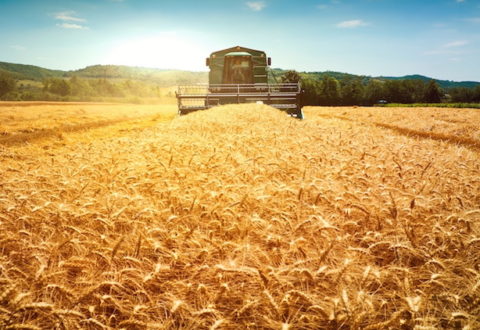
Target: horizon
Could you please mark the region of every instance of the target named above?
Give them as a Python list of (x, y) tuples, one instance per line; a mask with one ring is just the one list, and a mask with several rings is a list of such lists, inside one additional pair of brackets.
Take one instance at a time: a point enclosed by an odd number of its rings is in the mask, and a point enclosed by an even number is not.
[[(101, 64), (92, 64), (81, 68), (75, 69), (69, 69), (65, 70), (59, 69), (53, 69), (45, 67), (38, 67), (43, 69), (52, 70), (57, 70), (67, 72), (73, 72), (82, 70), (97, 66), (121, 66), (133, 68), (143, 69), (147, 69), (163, 71), (178, 71), (183, 72), (204, 73), (208, 73), (208, 70), (188, 70), (176, 69), (160, 68), (129, 65), (102, 64)], [(478, 80), (462, 80), (438, 79), (434, 77), (426, 76), (419, 74), (413, 73), (411, 74), (407, 74), (400, 76), (390, 76), (382, 75), (378, 76), (364, 75), (357, 75), (372, 78), (394, 78), (392, 79), (401, 78), (415, 76), (420, 76), (426, 78), (432, 79), (438, 81), (449, 81), (461, 83), (462, 82), (467, 82), (480, 83), (480, 79)], [(327, 73), (329, 72), (343, 74), (351, 74), (353, 73), (346, 72), (326, 70), (327, 71), (296, 71), (302, 73)], [(21, 63), (16, 63), (0, 61), (0, 63), (7, 63), (17, 65), (35, 66), (36, 65)], [(273, 70), (278, 70), (287, 71), (282, 68), (272, 67)]]
[(272, 67), (307, 72), (333, 71), (374, 77), (383, 76), (398, 77), (417, 74), (440, 80), (465, 81), (480, 81), (480, 68), (476, 63), (480, 53), (480, 2), (471, 0), (449, 0), (416, 2), (411, 0), (398, 3), (392, 0), (377, 0), (345, 1), (335, 0), (303, 1), (293, 4), (284, 0), (258, 1), (204, 1), (200, 7), (193, 1), (159, 3), (151, 0), (133, 1), (132, 0), (66, 1), (59, 5), (53, 0), (38, 2), (32, 0), (20, 1), (4, 0), (0, 5), (4, 17), (0, 23), (0, 61), (37, 66), (54, 70), (72, 71), (95, 65), (123, 65), (156, 69), (206, 72), (205, 59), (211, 52), (238, 45), (263, 50), (272, 58)]

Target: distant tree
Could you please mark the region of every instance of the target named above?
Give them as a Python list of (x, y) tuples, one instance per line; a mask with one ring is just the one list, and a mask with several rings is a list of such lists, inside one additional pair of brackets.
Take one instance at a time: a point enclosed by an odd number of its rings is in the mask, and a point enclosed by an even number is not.
[(66, 95), (70, 94), (71, 89), (70, 86), (66, 80), (59, 78), (51, 78), (49, 82), (48, 89), (49, 92), (62, 96), (66, 96)]
[(371, 79), (365, 87), (364, 100), (367, 105), (373, 105), (377, 103), (379, 102), (377, 101), (384, 100), (388, 101), (390, 100), (386, 100), (385, 90), (384, 86), (384, 82), (379, 80)]
[(301, 83), (302, 81), (302, 88), (303, 92), (302, 99), (302, 105), (318, 105), (320, 100), (319, 98), (321, 86), (321, 82), (317, 80), (308, 78), (302, 78)]
[(425, 93), (427, 84), (423, 81), (419, 79), (409, 79), (411, 80), (406, 80), (407, 84), (407, 91), (412, 94), (411, 95), (411, 101), (415, 103), (423, 103), (427, 102), (425, 99)]
[(449, 89), (449, 94), (451, 97), (452, 102), (464, 102), (468, 103), (470, 102), (474, 102), (475, 98), (475, 90), (471, 88), (463, 87), (457, 87)]
[(389, 80), (385, 82), (385, 88), (386, 96), (389, 102), (396, 103), (404, 103), (406, 104), (415, 102), (416, 89), (416, 85), (414, 81), (410, 80)]
[(319, 92), (319, 103), (322, 105), (337, 105), (341, 102), (340, 86), (339, 82), (335, 78), (328, 76), (324, 76), (322, 80)]
[(44, 88), (42, 89), (47, 92), (61, 96), (65, 96), (71, 94), (72, 89), (70, 83), (66, 79), (62, 78), (48, 78), (43, 81)]
[(91, 96), (95, 93), (91, 87), (85, 79), (80, 78), (76, 76), (72, 76), (69, 80), (70, 90), (70, 94), (75, 96), (86, 97)]
[(124, 92), (131, 95), (145, 97), (158, 95), (158, 89), (153, 86), (151, 86), (144, 82), (140, 81), (134, 81), (129, 79), (120, 84), (119, 83), (119, 88)]
[(362, 103), (365, 89), (360, 79), (352, 79), (345, 82), (342, 86), (341, 90), (342, 100), (342, 104), (347, 105), (358, 105)]
[(290, 71), (285, 72), (283, 76), (281, 78), (282, 83), (298, 83), (301, 79), (301, 75), (300, 77), (299, 73), (294, 70), (290, 70)]
[(16, 88), (16, 82), (14, 78), (10, 73), (2, 71), (0, 71), (0, 97), (4, 96), (6, 94), (15, 90)]
[(106, 79), (91, 79), (90, 78), (89, 83), (91, 87), (95, 92), (96, 95), (99, 96), (105, 97), (106, 96), (121, 97), (125, 96), (124, 92), (122, 91), (120, 87)]
[(430, 80), (430, 81), (427, 85), (425, 91), (424, 98), (427, 103), (440, 103), (443, 95), (436, 81), (434, 80)]
[(475, 102), (479, 103), (480, 101), (480, 85), (478, 86), (476, 86), (473, 91), (473, 96), (472, 101)]
[[(419, 100), (417, 96), (416, 98), (417, 93), (417, 89), (416, 80), (401, 80), (400, 89), (402, 100), (401, 103), (413, 103)], [(423, 84), (420, 90), (420, 95), (422, 94)]]

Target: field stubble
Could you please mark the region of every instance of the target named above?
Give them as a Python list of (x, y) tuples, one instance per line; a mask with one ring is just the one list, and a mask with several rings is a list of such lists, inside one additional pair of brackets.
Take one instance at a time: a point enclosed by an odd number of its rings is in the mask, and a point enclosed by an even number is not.
[(0, 327), (5, 328), (193, 328), (227, 329), (246, 328), (285, 329), (351, 328), (380, 329), (389, 328), (480, 328), (480, 167), (477, 151), (444, 141), (407, 136), (368, 123), (385, 119), (378, 114), (369, 119), (341, 119), (352, 114), (332, 113), (333, 109), (306, 109), (308, 120), (298, 121), (261, 104), (223, 107), (182, 117), (150, 128), (125, 132), (118, 136), (62, 145), (52, 151), (33, 144), (1, 149), (0, 210)]

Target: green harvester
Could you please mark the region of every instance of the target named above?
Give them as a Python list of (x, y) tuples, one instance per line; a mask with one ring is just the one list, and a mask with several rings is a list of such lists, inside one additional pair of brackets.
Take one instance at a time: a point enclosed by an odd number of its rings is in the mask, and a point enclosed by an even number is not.
[(219, 105), (249, 103), (260, 103), (267, 104), (284, 111), (292, 117), (303, 119), (303, 114), (300, 100), (302, 92), (300, 83), (269, 83), (275, 77), (269, 77), (271, 58), (266, 56), (266, 52), (243, 47), (238, 46), (214, 52), (206, 59), (206, 64), (209, 68), (209, 84), (187, 85), (179, 86), (176, 93), (179, 114), (184, 115), (194, 111), (203, 110)]

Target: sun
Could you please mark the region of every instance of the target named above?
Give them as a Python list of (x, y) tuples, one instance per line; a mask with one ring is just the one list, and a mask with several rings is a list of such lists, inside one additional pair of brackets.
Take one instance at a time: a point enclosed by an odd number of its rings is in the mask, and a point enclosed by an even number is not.
[(175, 33), (161, 33), (155, 35), (147, 36), (124, 40), (117, 43), (110, 51), (103, 61), (105, 64), (124, 65), (156, 68), (169, 69), (196, 70), (204, 70), (204, 62), (203, 58), (208, 56), (209, 51), (194, 41), (180, 36)]

